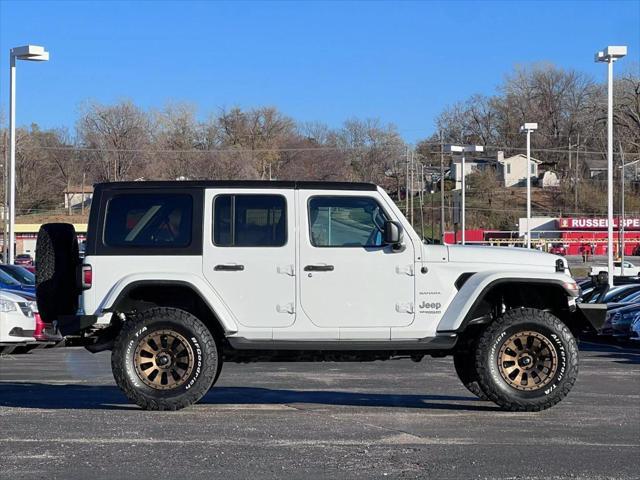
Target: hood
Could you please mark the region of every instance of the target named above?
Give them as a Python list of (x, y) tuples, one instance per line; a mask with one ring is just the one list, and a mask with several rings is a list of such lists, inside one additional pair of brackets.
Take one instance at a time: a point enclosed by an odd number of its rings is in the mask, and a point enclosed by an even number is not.
[(566, 261), (563, 257), (525, 248), (509, 247), (501, 247), (458, 245), (448, 245), (449, 261), (454, 262), (477, 263), (484, 263), (496, 265), (505, 264), (542, 267), (546, 265), (555, 269), (556, 261), (561, 258), (566, 267)]
[(5, 300), (9, 300), (15, 302), (23, 302), (26, 300), (30, 301), (34, 301), (35, 299), (34, 297), (22, 294), (21, 292), (11, 291), (12, 290), (0, 289), (0, 299)]

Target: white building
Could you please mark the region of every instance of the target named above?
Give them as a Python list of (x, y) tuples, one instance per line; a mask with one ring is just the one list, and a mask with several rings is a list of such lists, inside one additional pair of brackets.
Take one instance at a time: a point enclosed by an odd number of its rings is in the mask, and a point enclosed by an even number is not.
[[(489, 168), (496, 168), (495, 160), (491, 159), (482, 158), (478, 159), (465, 159), (465, 177), (473, 173), (482, 171)], [(455, 158), (451, 165), (450, 174), (450, 178), (456, 180), (455, 189), (457, 190), (462, 188), (462, 162), (460, 158)]]
[(93, 195), (93, 187), (89, 185), (84, 187), (78, 186), (72, 186), (64, 190), (64, 203), (65, 209), (76, 207), (80, 207), (84, 204), (85, 206), (89, 206)]
[[(527, 159), (526, 155), (520, 154), (506, 158), (503, 157), (503, 152), (498, 152), (498, 162), (501, 166), (501, 175), (505, 187), (521, 186), (526, 185), (527, 171)], [(537, 179), (538, 175), (538, 167), (541, 162), (531, 156), (531, 166), (529, 174), (532, 179)]]
[[(526, 185), (527, 170), (527, 159), (526, 155), (520, 154), (505, 158), (503, 152), (499, 151), (496, 158), (465, 158), (465, 175), (467, 176), (473, 173), (492, 169), (495, 171), (498, 178), (505, 187), (513, 187)], [(462, 175), (462, 165), (461, 158), (457, 157), (452, 160), (449, 178), (455, 179), (456, 184), (455, 189), (461, 189)], [(531, 157), (531, 164), (530, 175), (532, 179), (532, 183), (538, 179), (540, 160)]]

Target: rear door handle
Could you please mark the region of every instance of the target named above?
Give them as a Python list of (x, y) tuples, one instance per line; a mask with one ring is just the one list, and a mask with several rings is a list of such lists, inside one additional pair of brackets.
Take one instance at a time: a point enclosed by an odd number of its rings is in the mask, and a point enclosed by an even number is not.
[(219, 264), (214, 267), (215, 272), (216, 271), (243, 271), (244, 269), (244, 265), (234, 264)]
[(313, 272), (329, 271), (333, 271), (335, 266), (331, 265), (308, 265), (304, 267), (304, 271)]

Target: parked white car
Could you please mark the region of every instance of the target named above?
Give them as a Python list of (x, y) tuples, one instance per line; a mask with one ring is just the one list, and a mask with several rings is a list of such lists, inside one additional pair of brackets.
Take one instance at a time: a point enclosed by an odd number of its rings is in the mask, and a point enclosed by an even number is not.
[(10, 353), (16, 347), (36, 343), (34, 336), (36, 326), (35, 313), (37, 309), (36, 302), (28, 300), (24, 297), (18, 294), (0, 289), (0, 353)]
[[(629, 277), (640, 276), (640, 267), (636, 266), (632, 263), (628, 261), (621, 262), (614, 262), (614, 276), (627, 276)], [(597, 265), (590, 268), (589, 276), (596, 276), (602, 272), (608, 272), (608, 265)]]

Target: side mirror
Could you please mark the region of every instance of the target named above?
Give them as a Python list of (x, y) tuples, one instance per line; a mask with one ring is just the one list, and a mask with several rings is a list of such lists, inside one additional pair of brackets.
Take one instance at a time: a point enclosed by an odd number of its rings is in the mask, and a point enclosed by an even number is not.
[(401, 244), (403, 236), (403, 231), (402, 227), (400, 223), (395, 221), (386, 221), (384, 224), (383, 239), (383, 243), (389, 245), (397, 246)]
[(594, 277), (594, 281), (595, 285), (600, 286), (607, 284), (608, 286), (608, 272), (602, 271), (601, 271)]

